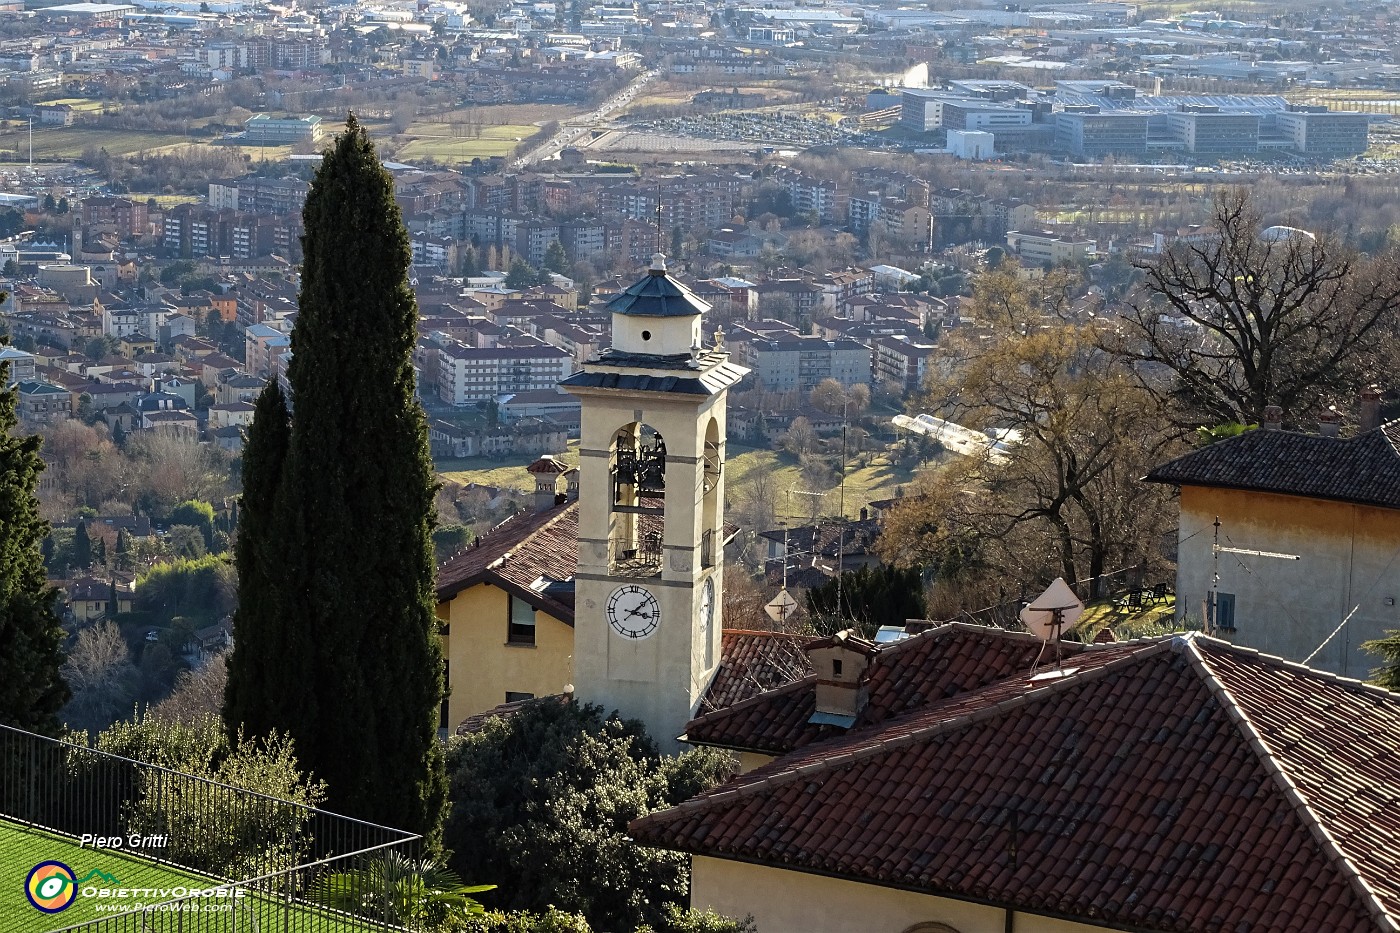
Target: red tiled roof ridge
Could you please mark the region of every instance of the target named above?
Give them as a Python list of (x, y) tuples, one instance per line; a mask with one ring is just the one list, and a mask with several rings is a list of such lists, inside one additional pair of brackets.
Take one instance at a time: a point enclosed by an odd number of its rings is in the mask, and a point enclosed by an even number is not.
[[(853, 735), (843, 735), (807, 746), (799, 762), (782, 767), (781, 758), (739, 777), (736, 782), (686, 801), (670, 809), (649, 814), (632, 822), (633, 826), (664, 824), (710, 806), (784, 785), (816, 773), (849, 766), (870, 757), (898, 749), (940, 733), (1001, 716), (1010, 711), (1100, 678), (1120, 668), (1173, 649), (1178, 636), (1159, 636), (1154, 639), (1118, 643), (1098, 649), (1092, 653), (1117, 652), (1122, 654), (1088, 670), (1073, 672), (1007, 698), (946, 719), (936, 718), (928, 725), (907, 730), (886, 738), (879, 737), (912, 720), (928, 718), (945, 705), (964, 704), (978, 695), (1001, 691), (1022, 675), (1004, 678), (978, 689), (936, 705), (915, 710)], [(812, 760), (822, 748), (840, 749), (844, 742), (852, 747), (818, 760)], [(813, 675), (804, 681), (815, 681)]]
[(752, 629), (723, 628), (723, 634), (751, 636), (776, 637), (792, 638), (797, 639), (806, 639), (809, 637), (797, 633), (781, 632), (772, 630)]
[[(991, 625), (984, 625), (956, 620), (938, 621), (934, 627), (899, 640), (879, 644), (876, 660), (889, 655), (896, 654), (912, 645), (919, 644), (919, 640), (956, 631), (980, 635), (990, 635), (997, 638), (1008, 638), (1012, 640), (1041, 642), (1045, 640), (1029, 632), (1022, 632)], [(1084, 647), (1081, 643), (1061, 640), (1060, 645)]]
[(1367, 694), (1393, 701), (1400, 699), (1400, 691), (1391, 691), (1370, 682), (1307, 666), (1299, 662), (1252, 647), (1237, 644), (1198, 632), (1180, 633), (1174, 637), (1203, 642), (1212, 650), (1248, 656), (1311, 678), (1328, 682), (1353, 692)]
[[(1373, 919), (1382, 930), (1395, 931), (1400, 930), (1372, 888), (1317, 816), (1308, 800), (1282, 766), (1267, 741), (1229, 689), (1211, 667), (1201, 650), (1198, 639), (1209, 637), (1189, 634), (1172, 638), (1175, 649), (1182, 653), (1220, 704), (1225, 714), (1247, 738), (1247, 743), (1279, 790), (1292, 806), (1297, 816), (1309, 830), (1316, 842), (1336, 868), (1349, 882)], [(1289, 665), (1314, 674), (1303, 665)], [(1254, 656), (1274, 660), (1254, 650)], [(1392, 696), (1386, 691), (1378, 691), (1387, 696)]]

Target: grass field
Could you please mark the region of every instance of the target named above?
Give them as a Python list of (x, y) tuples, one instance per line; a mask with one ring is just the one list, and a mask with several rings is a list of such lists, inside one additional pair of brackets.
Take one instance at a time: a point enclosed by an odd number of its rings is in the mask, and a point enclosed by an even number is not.
[(479, 135), (455, 135), (452, 126), (447, 124), (419, 123), (410, 127), (408, 132), (395, 137), (397, 159), (404, 161), (419, 159), (432, 159), (447, 163), (512, 154), (521, 141), (537, 132), (539, 128), (531, 124), (506, 124), (481, 126)]
[[(484, 485), (503, 487), (515, 487), (529, 493), (535, 484), (526, 470), (527, 461), (513, 457), (509, 463), (487, 458), (477, 458), (436, 461), (439, 474), (446, 480), (464, 485), (473, 482)], [(579, 461), (578, 451), (579, 441), (569, 440), (567, 452), (557, 456), (568, 464), (577, 465)]]
[(105, 104), (101, 101), (85, 98), (62, 98), (37, 103), (36, 107), (67, 105), (76, 113), (99, 113), (103, 111)]
[[(101, 130), (90, 126), (77, 125), (69, 127), (35, 127), (33, 133), (33, 152), (36, 159), (75, 159), (89, 146), (104, 148), (112, 155), (129, 155), (143, 150), (149, 151), (175, 145), (183, 145), (193, 142), (182, 135), (159, 132), (145, 132), (130, 130)], [(27, 124), (8, 121), (0, 129), (0, 150), (13, 150), (26, 157), (29, 150), (29, 137)]]
[(1134, 611), (1118, 606), (1110, 599), (1089, 602), (1075, 629), (1087, 640), (1091, 640), (1102, 629), (1111, 628), (1119, 638), (1131, 638), (1139, 635), (1154, 634), (1158, 628), (1172, 621), (1175, 610), (1175, 595), (1168, 595), (1166, 601), (1155, 605), (1150, 605)]
[[(39, 861), (60, 861), (72, 870), (81, 890), (88, 888), (146, 888), (161, 889), (217, 887), (216, 883), (199, 875), (110, 850), (83, 849), (69, 839), (0, 819), (0, 911), (0, 929), (7, 933), (48, 933), (116, 914), (121, 911), (98, 911), (97, 906), (116, 902), (132, 908), (138, 903), (162, 903), (177, 895), (159, 894), (116, 900), (79, 895), (70, 907), (51, 915), (31, 907), (24, 893), (26, 876)], [(241, 900), (238, 912), (199, 914), (198, 923), (188, 927), (206, 933), (242, 933), (247, 932), (272, 933), (283, 929), (280, 915), (286, 906), (251, 894)], [(293, 908), (289, 929), (302, 933), (335, 933), (372, 929), (367, 925), (311, 907)], [(82, 880), (94, 871), (101, 871), (116, 879), (115, 883), (95, 877), (83, 885)], [(175, 929), (174, 923), (160, 925), (159, 929)], [(126, 922), (119, 929), (131, 929)]]
[[(771, 474), (774, 487), (777, 491), (775, 509), (778, 516), (806, 522), (814, 513), (822, 515), (833, 515), (838, 513), (841, 494), (838, 486), (831, 487), (822, 497), (799, 494), (809, 488), (803, 479), (801, 470), (792, 457), (771, 450), (742, 447), (730, 441), (728, 452), (726, 487), (727, 494), (731, 499), (740, 491), (755, 470)], [(912, 481), (916, 473), (894, 466), (883, 454), (872, 459), (868, 466), (860, 469), (854, 456), (849, 457), (845, 486), (845, 515), (856, 518), (861, 510), (869, 501), (893, 497), (897, 488)]]
[(524, 103), (508, 105), (486, 105), (461, 107), (426, 117), (417, 125), (430, 126), (449, 126), (454, 123), (471, 123), (485, 126), (511, 124), (528, 124), (537, 125), (551, 121), (563, 122), (587, 110), (586, 106), (563, 104)]

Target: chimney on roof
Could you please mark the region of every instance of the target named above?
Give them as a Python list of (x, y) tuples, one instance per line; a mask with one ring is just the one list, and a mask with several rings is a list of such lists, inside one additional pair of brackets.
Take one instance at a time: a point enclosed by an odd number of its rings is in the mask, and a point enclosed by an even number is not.
[(573, 467), (564, 474), (566, 482), (566, 499), (569, 501), (578, 501), (580, 490), (580, 472), (577, 467)]
[(1339, 437), (1342, 420), (1341, 414), (1334, 407), (1330, 407), (1319, 414), (1319, 432), (1322, 436), (1333, 437)]
[(535, 477), (534, 503), (537, 512), (546, 511), (558, 504), (557, 482), (560, 475), (569, 469), (553, 457), (554, 456), (545, 454), (527, 467), (527, 471)]
[(1382, 394), (1379, 386), (1371, 385), (1362, 390), (1360, 397), (1360, 413), (1359, 432), (1371, 431), (1379, 427)]
[(1264, 410), (1262, 429), (1267, 430), (1281, 430), (1282, 426), (1283, 413), (1283, 409), (1276, 405), (1268, 405)]
[(868, 699), (865, 674), (875, 651), (875, 645), (856, 636), (853, 630), (845, 630), (835, 635), (806, 644), (804, 650), (817, 677), (815, 689), (815, 713), (810, 721), (847, 727), (852, 726)]

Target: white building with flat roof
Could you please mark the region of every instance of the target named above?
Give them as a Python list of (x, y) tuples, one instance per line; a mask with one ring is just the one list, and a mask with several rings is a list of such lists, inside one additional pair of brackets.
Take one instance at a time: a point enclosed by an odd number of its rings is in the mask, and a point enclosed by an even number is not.
[(947, 133), (947, 150), (957, 158), (971, 160), (983, 160), (995, 157), (994, 134), (979, 130), (957, 130), (949, 129)]

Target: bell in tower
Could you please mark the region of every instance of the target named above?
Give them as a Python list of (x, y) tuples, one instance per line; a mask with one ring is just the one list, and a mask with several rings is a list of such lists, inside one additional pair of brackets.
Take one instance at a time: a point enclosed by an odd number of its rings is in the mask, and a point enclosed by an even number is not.
[(721, 341), (704, 344), (703, 319), (710, 306), (668, 274), (664, 256), (657, 254), (645, 275), (611, 300), (613, 343), (560, 385), (581, 400), (579, 563), (576, 577), (574, 681), (578, 698), (644, 721), (655, 739), (665, 744), (681, 733), (719, 665), (722, 618), (723, 470), (727, 393), (748, 371), (732, 362)]

